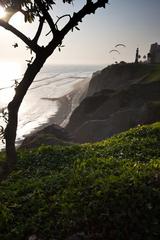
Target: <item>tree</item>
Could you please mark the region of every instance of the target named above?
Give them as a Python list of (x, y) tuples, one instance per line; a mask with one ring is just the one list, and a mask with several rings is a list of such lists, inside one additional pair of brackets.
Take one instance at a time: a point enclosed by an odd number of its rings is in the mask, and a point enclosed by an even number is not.
[(138, 63), (139, 61), (139, 57), (140, 59), (139, 55), (140, 57), (139, 52), (139, 48), (137, 48), (136, 51), (135, 63)]
[[(94, 14), (98, 8), (105, 8), (106, 3), (108, 3), (108, 0), (96, 0), (98, 1), (87, 0), (79, 11), (75, 12), (71, 15), (66, 14), (60, 17), (55, 21), (52, 16), (50, 12), (54, 12), (54, 5), (57, 5), (56, 0), (0, 0), (0, 5), (5, 8), (7, 14), (5, 18), (0, 20), (0, 26), (7, 30), (11, 32), (24, 42), (35, 54), (34, 60), (29, 62), (28, 66), (23, 78), (20, 83), (16, 86), (15, 90), (15, 94), (11, 102), (7, 105), (8, 111), (8, 118), (7, 125), (4, 132), (4, 136), (6, 144), (6, 162), (5, 166), (4, 171), (9, 171), (15, 166), (17, 157), (16, 152), (15, 144), (18, 121), (18, 113), (19, 109), (24, 97), (37, 74), (40, 71), (48, 57), (51, 56), (57, 47), (60, 48), (62, 45), (62, 41), (69, 31), (73, 31), (75, 28), (79, 31), (78, 25), (86, 15), (90, 14)], [(32, 23), (37, 19), (39, 19), (39, 25), (33, 39), (30, 39), (25, 35), (13, 26), (8, 23), (10, 19), (16, 12), (21, 12), (24, 16), (24, 21)], [(46, 21), (50, 29), (49, 33), (47, 33), (52, 35), (52, 38), (45, 47), (38, 44), (38, 40), (39, 40), (42, 34), (43, 25)], [(60, 20), (65, 17), (68, 17), (68, 20), (65, 25), (60, 31), (58, 28), (58, 24)], [(61, 0), (65, 4), (70, 4), (74, 2), (74, 0)]]

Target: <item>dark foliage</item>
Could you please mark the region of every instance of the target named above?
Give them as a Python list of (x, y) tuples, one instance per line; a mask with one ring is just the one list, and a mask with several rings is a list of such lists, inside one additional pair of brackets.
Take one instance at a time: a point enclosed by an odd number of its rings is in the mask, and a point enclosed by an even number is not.
[(18, 152), (18, 162), (17, 167), (10, 177), (0, 185), (0, 239), (7, 240), (13, 239), (20, 240), (25, 239), (34, 234), (42, 240), (46, 240), (57, 239), (61, 240), (78, 233), (84, 236), (82, 239), (97, 240), (105, 239), (110, 240), (135, 240), (139, 239), (152, 240), (158, 240), (160, 237), (160, 168), (160, 122), (149, 126), (140, 126), (105, 141), (94, 144), (89, 144), (66, 147), (62, 147), (58, 146), (52, 147), (43, 146), (38, 149)]

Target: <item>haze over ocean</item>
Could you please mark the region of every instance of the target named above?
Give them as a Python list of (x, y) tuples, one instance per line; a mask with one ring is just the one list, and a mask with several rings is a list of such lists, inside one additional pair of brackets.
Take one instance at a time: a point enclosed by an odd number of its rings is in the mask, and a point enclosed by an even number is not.
[[(24, 100), (20, 109), (19, 116), (19, 124), (17, 134), (17, 141), (22, 140), (25, 136), (33, 131), (37, 128), (46, 124), (53, 120), (53, 122), (63, 125), (65, 124), (63, 120), (68, 117), (68, 114), (70, 110), (72, 111), (77, 105), (80, 97), (92, 76), (93, 72), (101, 69), (105, 66), (99, 65), (46, 65), (39, 74), (31, 86)], [(19, 81), (20, 71), (17, 71), (17, 77), (15, 73), (14, 79), (8, 77), (6, 82), (1, 79), (0, 84), (0, 108), (1, 110), (5, 108), (11, 99), (14, 93), (15, 81)], [(58, 111), (61, 106), (61, 114), (60, 118), (55, 116)], [(0, 120), (0, 125), (6, 126), (2, 118)], [(0, 148), (3, 148), (3, 146), (0, 142)]]

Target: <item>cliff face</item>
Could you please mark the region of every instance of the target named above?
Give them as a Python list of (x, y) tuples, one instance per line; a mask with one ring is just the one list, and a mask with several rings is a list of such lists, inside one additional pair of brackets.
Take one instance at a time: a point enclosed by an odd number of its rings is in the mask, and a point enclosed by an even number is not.
[(140, 124), (151, 123), (160, 119), (160, 65), (142, 64), (116, 64), (118, 65), (113, 65), (106, 68), (94, 75), (91, 81), (88, 89), (87, 96), (75, 110), (71, 116), (70, 121), (66, 128), (73, 133), (75, 142), (92, 142), (101, 140)]
[(94, 93), (99, 92), (105, 89), (120, 90), (122, 90), (135, 83), (138, 82), (152, 71), (153, 67), (153, 65), (145, 64), (118, 64), (114, 65), (111, 65), (94, 75), (90, 83), (88, 90), (87, 96), (92, 96)]

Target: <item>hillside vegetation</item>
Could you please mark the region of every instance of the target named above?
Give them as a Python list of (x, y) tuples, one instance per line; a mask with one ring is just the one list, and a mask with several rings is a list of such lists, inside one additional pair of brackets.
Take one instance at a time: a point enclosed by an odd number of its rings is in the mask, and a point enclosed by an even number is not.
[(140, 126), (98, 143), (68, 146), (42, 146), (33, 150), (19, 151), (17, 167), (7, 179), (0, 184), (0, 239), (5, 240), (22, 240), (26, 239), (59, 240), (69, 239), (76, 240), (84, 239), (93, 240), (156, 240), (160, 239), (160, 140), (160, 122), (154, 124), (145, 126)]

